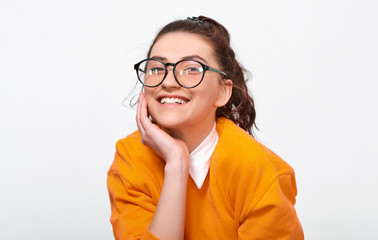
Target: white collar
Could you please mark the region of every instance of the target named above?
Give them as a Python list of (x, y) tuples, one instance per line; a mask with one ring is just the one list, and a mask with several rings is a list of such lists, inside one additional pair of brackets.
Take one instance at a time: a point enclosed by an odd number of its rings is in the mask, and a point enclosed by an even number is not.
[(216, 130), (216, 123), (213, 128), (207, 137), (201, 142), (199, 146), (190, 153), (189, 158), (189, 173), (196, 185), (199, 190), (202, 186), (208, 172), (210, 164), (210, 159), (213, 152), (218, 141), (218, 134)]

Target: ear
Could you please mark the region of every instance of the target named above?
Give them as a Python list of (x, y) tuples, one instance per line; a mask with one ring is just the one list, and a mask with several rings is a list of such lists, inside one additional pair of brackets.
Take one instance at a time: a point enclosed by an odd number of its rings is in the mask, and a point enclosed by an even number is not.
[(233, 84), (232, 80), (228, 79), (224, 80), (222, 80), (222, 83), (220, 87), (221, 88), (220, 91), (219, 96), (216, 102), (215, 103), (216, 107), (222, 107), (227, 104), (232, 94), (232, 88)]

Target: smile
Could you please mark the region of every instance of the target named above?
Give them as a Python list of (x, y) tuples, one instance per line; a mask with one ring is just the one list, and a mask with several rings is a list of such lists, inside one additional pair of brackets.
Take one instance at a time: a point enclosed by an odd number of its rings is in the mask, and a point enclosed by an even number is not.
[(172, 98), (164, 97), (160, 99), (160, 103), (163, 104), (183, 104), (187, 103), (187, 100), (186, 99), (176, 98)]

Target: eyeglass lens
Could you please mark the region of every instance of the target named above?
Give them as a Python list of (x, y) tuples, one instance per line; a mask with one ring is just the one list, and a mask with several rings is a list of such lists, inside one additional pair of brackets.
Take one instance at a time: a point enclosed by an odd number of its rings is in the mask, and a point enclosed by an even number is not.
[[(203, 72), (204, 70), (201, 64), (195, 61), (189, 60), (185, 60), (178, 63), (175, 68), (175, 75), (178, 82), (182, 85), (186, 87), (191, 87), (195, 86), (202, 80), (203, 76)], [(138, 72), (138, 77), (143, 84), (147, 86), (153, 87), (159, 85), (163, 81), (166, 71), (165, 65), (161, 62), (156, 60), (145, 60), (139, 65)]]

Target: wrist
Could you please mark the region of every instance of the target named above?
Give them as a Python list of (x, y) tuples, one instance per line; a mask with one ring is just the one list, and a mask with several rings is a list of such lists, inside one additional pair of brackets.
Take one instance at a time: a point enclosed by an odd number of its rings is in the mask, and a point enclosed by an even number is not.
[(166, 164), (164, 169), (165, 175), (171, 175), (184, 176), (184, 177), (188, 175), (189, 169), (189, 163), (188, 159), (183, 158), (178, 161), (177, 162), (177, 158), (176, 161), (166, 161)]

